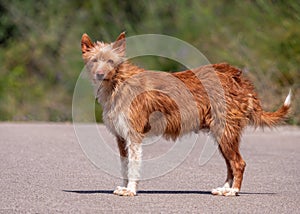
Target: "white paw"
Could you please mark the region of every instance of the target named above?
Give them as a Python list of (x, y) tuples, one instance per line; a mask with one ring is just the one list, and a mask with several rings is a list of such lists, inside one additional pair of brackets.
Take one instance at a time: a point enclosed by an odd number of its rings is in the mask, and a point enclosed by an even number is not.
[(117, 186), (117, 187), (113, 193), (116, 195), (123, 196), (136, 196), (136, 191), (131, 190), (125, 187), (123, 187)]
[(217, 188), (212, 190), (211, 193), (214, 195), (229, 196), (237, 196), (239, 191), (237, 188), (220, 187), (219, 187)]

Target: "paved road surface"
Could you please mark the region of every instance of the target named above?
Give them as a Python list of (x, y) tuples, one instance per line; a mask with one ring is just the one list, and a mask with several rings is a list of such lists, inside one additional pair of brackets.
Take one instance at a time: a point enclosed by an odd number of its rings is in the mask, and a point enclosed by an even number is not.
[[(210, 195), (208, 191), (224, 182), (226, 170), (224, 161), (217, 152), (205, 166), (199, 166), (198, 161), (203, 143), (199, 142), (185, 161), (173, 171), (161, 177), (141, 182), (138, 196), (132, 198), (116, 196), (112, 194), (114, 187), (120, 184), (121, 180), (105, 173), (91, 164), (82, 151), (77, 141), (72, 124), (25, 124), (1, 123), (0, 131), (0, 213), (140, 213), (177, 213), (181, 212), (200, 213), (299, 213), (300, 205), (299, 189), (300, 185), (300, 128), (292, 127), (281, 127), (275, 130), (255, 131), (251, 129), (245, 132), (241, 149), (242, 153), (247, 165), (242, 191), (239, 197), (223, 197)], [(160, 152), (160, 147), (158, 146), (152, 152)], [(202, 134), (200, 139), (206, 137)], [(104, 129), (101, 125), (100, 130)]]

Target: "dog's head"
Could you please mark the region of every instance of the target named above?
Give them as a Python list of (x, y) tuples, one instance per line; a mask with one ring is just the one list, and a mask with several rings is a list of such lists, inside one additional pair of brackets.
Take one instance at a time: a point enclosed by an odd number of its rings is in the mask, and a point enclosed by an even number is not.
[(115, 42), (109, 43), (105, 43), (97, 41), (93, 43), (87, 34), (83, 34), (81, 41), (82, 57), (86, 66), (86, 68), (95, 84), (102, 81), (110, 81), (114, 75), (118, 68), (121, 63), (124, 62), (125, 56), (125, 48), (126, 44), (125, 39), (125, 31), (118, 36)]

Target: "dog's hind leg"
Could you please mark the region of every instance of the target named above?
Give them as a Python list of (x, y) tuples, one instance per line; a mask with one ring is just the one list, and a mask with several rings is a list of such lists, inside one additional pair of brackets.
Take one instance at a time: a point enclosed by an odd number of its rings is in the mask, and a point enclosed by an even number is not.
[(246, 164), (244, 160), (242, 158), (239, 151), (239, 144), (240, 138), (238, 132), (236, 132), (236, 134), (231, 133), (231, 134), (226, 136), (226, 135), (222, 137), (222, 139), (219, 144), (219, 148), (226, 162), (227, 168), (227, 178), (223, 187), (219, 187), (215, 189), (212, 190), (212, 194), (217, 195), (232, 196), (236, 196), (240, 190), (243, 178), (243, 175)]
[(227, 176), (224, 186), (224, 188), (231, 188), (233, 183), (233, 170), (232, 170), (230, 162), (226, 157), (222, 151), (222, 150), (219, 145), (219, 149), (221, 153), (225, 160), (227, 168)]
[(131, 139), (133, 140), (127, 140), (127, 145), (126, 149), (127, 153), (127, 170), (125, 180), (127, 182), (127, 186), (121, 187), (117, 187), (117, 188), (114, 192), (114, 194), (122, 196), (134, 196), (136, 195), (138, 182), (140, 178), (140, 172), (142, 156), (142, 147), (141, 140), (136, 140)]

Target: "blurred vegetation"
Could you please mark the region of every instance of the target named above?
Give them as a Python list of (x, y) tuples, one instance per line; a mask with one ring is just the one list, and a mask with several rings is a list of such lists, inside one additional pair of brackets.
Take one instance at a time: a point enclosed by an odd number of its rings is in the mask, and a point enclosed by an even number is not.
[[(125, 29), (128, 36), (151, 33), (164, 34), (176, 37), (196, 46), (207, 57), (211, 63), (228, 62), (243, 69), (254, 83), (266, 110), (275, 110), (282, 104), (289, 88), (293, 88), (293, 114), (289, 122), (291, 124), (300, 124), (300, 1), (288, 0), (275, 0), (271, 1), (255, 0), (242, 1), (228, 0), (212, 1), (204, 0), (158, 1), (154, 0), (150, 1), (91, 0), (81, 1), (55, 0), (51, 1), (41, 0), (1, 0), (0, 8), (0, 120), (31, 120), (68, 121), (72, 120), (71, 109), (73, 91), (77, 78), (83, 67), (83, 63), (81, 59), (80, 40), (82, 34), (86, 32), (95, 40), (111, 41)], [(180, 64), (160, 59), (147, 61), (144, 66), (150, 68), (156, 67), (161, 70), (179, 69)]]

